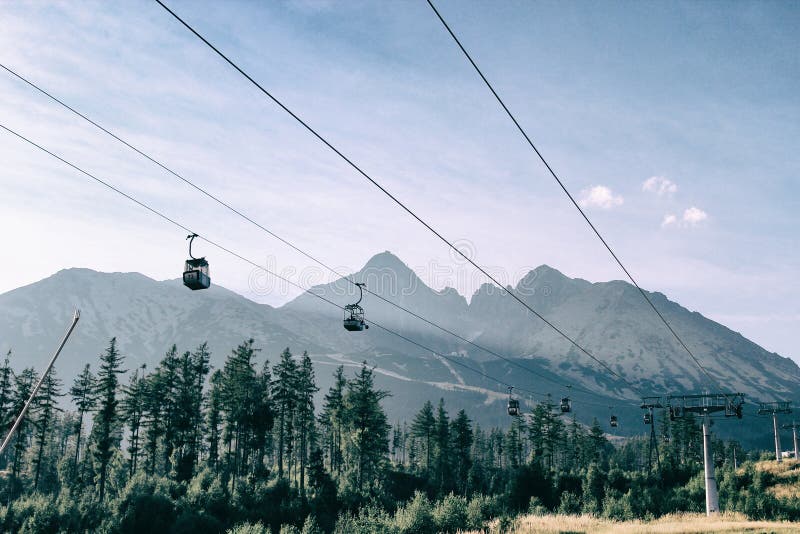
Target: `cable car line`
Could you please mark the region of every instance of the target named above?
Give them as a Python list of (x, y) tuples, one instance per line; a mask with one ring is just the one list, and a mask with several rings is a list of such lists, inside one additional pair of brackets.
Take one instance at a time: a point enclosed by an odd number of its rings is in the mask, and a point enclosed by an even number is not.
[[(266, 233), (340, 278), (355, 286), (359, 286), (350, 276), (342, 274), (324, 262), (280, 236), (220, 198), (182, 175), (106, 128), (35, 83), (0, 62), (0, 67), (15, 77), (116, 140), (165, 171), (245, 220)], [(526, 366), (514, 360), (466, 338), (369, 289), (364, 285), (363, 290), (392, 306), (474, 347), (500, 359), (546, 381), (562, 386), (566, 385), (557, 380), (537, 372)], [(574, 388), (590, 395), (607, 398), (607, 396), (584, 388)]]
[(635, 385), (590, 352), (562, 330), (539, 313), (512, 292), (507, 290), (497, 279), (460, 250), (451, 242), (429, 224), (339, 150), (324, 137), (267, 90), (260, 84), (160, 0), (154, 0), (180, 23), (250, 82), (266, 96), (287, 113), (315, 137), (421, 224), (455, 252), (497, 285), (501, 292), (510, 296), (571, 344), (611, 374), (626, 384), (637, 395), (642, 396), (641, 391)]
[(566, 195), (588, 225), (602, 243), (625, 274), (667, 328), (704, 374), (712, 385), (721, 391), (723, 390), (717, 380), (713, 378), (709, 372), (702, 364), (657, 308), (616, 254), (606, 240), (595, 226), (541, 153), (499, 95), (455, 34), (431, 0), (426, 0), (442, 24), (508, 116)]
[[(39, 144), (0, 123), (0, 128), (38, 149), (93, 180), (184, 231), (189, 232), (189, 239), (193, 236), (201, 239), (207, 243), (294, 287), (342, 310), (346, 309), (324, 296), (300, 285), (243, 256), (219, 243), (204, 236), (199, 235), (183, 224), (130, 195), (111, 184), (65, 159)], [(449, 361), (498, 384), (508, 387), (514, 386), (485, 372), (467, 365), (457, 359), (448, 356), (426, 346), (373, 320), (369, 320), (370, 325), (378, 328), (439, 357)], [(515, 388), (534, 395), (540, 395), (543, 393), (521, 388)]]

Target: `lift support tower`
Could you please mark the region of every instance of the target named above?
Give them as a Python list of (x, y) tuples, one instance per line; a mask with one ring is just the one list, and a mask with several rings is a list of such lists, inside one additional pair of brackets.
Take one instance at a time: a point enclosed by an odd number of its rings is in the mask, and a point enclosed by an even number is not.
[(718, 490), (715, 477), (710, 427), (712, 413), (723, 412), (725, 417), (735, 416), (741, 419), (744, 400), (744, 394), (719, 393), (715, 394), (672, 395), (665, 398), (671, 420), (684, 417), (688, 413), (697, 413), (702, 415), (705, 481), (706, 497), (706, 511), (708, 516), (719, 512), (719, 503)]
[[(780, 440), (778, 429), (778, 414), (791, 414), (790, 402), (786, 401), (777, 401), (775, 402), (760, 402), (758, 413), (760, 415), (772, 415), (773, 421), (776, 460), (777, 464), (782, 462), (782, 458)], [(795, 451), (797, 448), (796, 436), (795, 438)]]
[(800, 456), (798, 456), (798, 441), (797, 432), (798, 424), (794, 421), (790, 424), (785, 424), (780, 427), (783, 429), (791, 429), (793, 434), (794, 458), (797, 460)]

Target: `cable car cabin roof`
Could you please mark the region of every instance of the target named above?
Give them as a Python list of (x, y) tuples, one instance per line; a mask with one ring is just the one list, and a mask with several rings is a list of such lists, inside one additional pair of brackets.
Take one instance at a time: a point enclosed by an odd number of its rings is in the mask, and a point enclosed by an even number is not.
[(191, 258), (186, 260), (187, 271), (189, 267), (193, 268), (197, 268), (208, 267), (208, 263), (204, 257), (200, 258)]

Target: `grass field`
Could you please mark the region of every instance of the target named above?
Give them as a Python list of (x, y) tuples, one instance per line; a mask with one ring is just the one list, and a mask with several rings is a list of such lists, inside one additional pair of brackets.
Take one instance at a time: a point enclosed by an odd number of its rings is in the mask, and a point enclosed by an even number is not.
[[(509, 534), (524, 534), (531, 533), (554, 534), (591, 533), (603, 534), (608, 533), (623, 534), (724, 533), (772, 533), (779, 534), (800, 533), (800, 523), (757, 521), (750, 521), (744, 515), (726, 513), (710, 518), (702, 514), (690, 514), (670, 515), (651, 521), (640, 521), (618, 522), (587, 516), (546, 515), (542, 516), (525, 516), (516, 520), (513, 526), (502, 531)], [(496, 521), (492, 526), (492, 532), (500, 532), (499, 525)]]

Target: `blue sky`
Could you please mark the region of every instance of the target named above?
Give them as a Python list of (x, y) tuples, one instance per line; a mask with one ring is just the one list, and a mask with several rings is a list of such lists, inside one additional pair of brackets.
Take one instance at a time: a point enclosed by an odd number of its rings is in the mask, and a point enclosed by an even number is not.
[[(775, 352), (800, 360), (794, 333), (800, 330), (798, 229), (800, 225), (800, 45), (800, 9), (791, 2), (504, 2), (437, 2), (438, 7), (550, 162), (643, 285), (723, 323)], [(477, 261), (511, 284), (540, 263), (595, 282), (623, 276), (491, 97), (424, 2), (295, 2), (173, 2), (169, 4), (319, 131), (451, 239), (467, 244)], [(392, 250), (434, 287), (454, 286), (467, 295), (483, 282), (425, 231), (205, 48), (153, 2), (46, 3), (4, 3), (0, 9), (0, 60), (327, 263), (352, 272), (378, 251)], [(158, 279), (179, 277), (185, 250), (184, 234), (4, 133), (0, 135), (0, 207), (5, 263), (0, 292), (41, 279), (64, 267), (81, 266), (106, 271), (138, 271)], [(0, 121), (210, 237), (307, 285), (326, 280), (309, 262), (58, 107), (6, 73), (0, 71)], [(264, 303), (281, 304), (296, 293), (267, 283), (245, 264), (207, 248), (214, 281)]]

